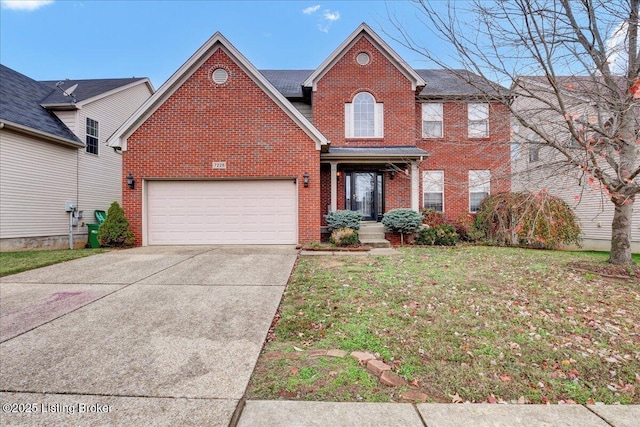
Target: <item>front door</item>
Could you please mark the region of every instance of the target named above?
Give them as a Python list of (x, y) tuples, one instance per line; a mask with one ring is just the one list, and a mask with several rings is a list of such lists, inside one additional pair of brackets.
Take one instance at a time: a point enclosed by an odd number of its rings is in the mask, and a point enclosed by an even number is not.
[(346, 175), (346, 205), (348, 209), (359, 212), (363, 215), (363, 220), (376, 221), (382, 216), (383, 208), (383, 177), (382, 173), (370, 171), (355, 171)]

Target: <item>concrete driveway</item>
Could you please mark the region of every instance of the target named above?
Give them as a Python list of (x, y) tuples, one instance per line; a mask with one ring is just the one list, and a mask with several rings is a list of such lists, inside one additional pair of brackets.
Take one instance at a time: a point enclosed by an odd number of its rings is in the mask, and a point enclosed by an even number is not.
[(151, 247), (111, 252), (22, 273), (0, 279), (0, 401), (2, 405), (1, 425), (228, 425), (244, 392), (298, 253), (293, 247), (250, 247), (216, 246), (212, 247)]

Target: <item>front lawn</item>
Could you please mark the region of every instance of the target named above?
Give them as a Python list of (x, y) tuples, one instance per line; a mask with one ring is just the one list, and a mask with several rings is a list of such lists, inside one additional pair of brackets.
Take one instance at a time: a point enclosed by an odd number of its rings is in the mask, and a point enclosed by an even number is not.
[(9, 252), (0, 252), (0, 277), (9, 275), (58, 263), (88, 256), (105, 252), (108, 249), (80, 249), (72, 250), (66, 249), (64, 250), (43, 250), (31, 251)]
[[(598, 274), (607, 254), (560, 252), (487, 247), (458, 247), (454, 248), (408, 248), (391, 257), (349, 256), (301, 257), (286, 291), (276, 321), (250, 382), (247, 396), (252, 399), (298, 399), (336, 401), (402, 401), (401, 394), (410, 389), (425, 393), (429, 402), (469, 401), (473, 402), (582, 403), (640, 403), (640, 271), (637, 267), (626, 276)], [(360, 350), (375, 353), (408, 383), (404, 387), (387, 387), (349, 356), (342, 358), (313, 354), (320, 349)]]

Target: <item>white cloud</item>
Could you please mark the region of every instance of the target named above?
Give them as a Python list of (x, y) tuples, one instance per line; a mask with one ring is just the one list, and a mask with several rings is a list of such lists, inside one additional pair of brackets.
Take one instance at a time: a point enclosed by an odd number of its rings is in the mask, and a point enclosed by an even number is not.
[[(318, 20), (317, 27), (320, 32), (328, 33), (331, 26), (334, 22), (340, 19), (341, 15), (339, 11), (332, 11), (329, 9), (324, 9), (321, 14), (315, 15)], [(321, 6), (322, 5), (318, 4), (313, 6), (310, 6), (302, 10), (302, 14), (313, 15), (320, 10)]]
[(323, 15), (324, 19), (331, 22), (339, 20), (341, 15), (339, 11), (331, 12), (329, 9), (325, 10)]
[(623, 74), (626, 72), (629, 46), (627, 38), (628, 32), (628, 21), (622, 21), (616, 28), (606, 42), (608, 59), (609, 59), (611, 72), (615, 74)]
[(318, 5), (311, 6), (304, 9), (301, 11), (305, 14), (309, 14), (309, 15), (314, 13), (320, 9), (321, 5), (318, 4)]
[(18, 10), (33, 11), (50, 4), (53, 3), (53, 0), (2, 0), (1, 3), (2, 7), (7, 9)]

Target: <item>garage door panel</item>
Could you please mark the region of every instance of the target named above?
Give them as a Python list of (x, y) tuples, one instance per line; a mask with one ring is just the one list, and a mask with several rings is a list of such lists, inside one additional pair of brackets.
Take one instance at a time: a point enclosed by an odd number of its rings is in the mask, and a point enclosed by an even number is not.
[(285, 181), (267, 180), (263, 181), (152, 181), (147, 183), (147, 243), (151, 245), (180, 244), (294, 244), (297, 240), (297, 210), (296, 185), (290, 180)]

